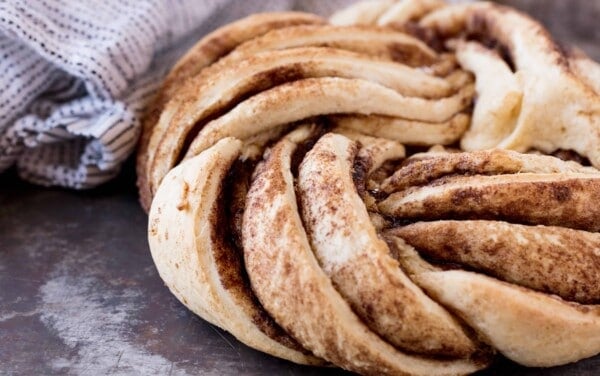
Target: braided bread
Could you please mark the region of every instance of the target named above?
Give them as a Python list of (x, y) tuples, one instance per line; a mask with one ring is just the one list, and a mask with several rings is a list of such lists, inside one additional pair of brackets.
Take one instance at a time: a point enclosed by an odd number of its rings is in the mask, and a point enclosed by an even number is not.
[(600, 353), (600, 156), (600, 101), (595, 63), (580, 53), (568, 55), (557, 48), (541, 25), (515, 10), (486, 3), (447, 5), (437, 0), (383, 0), (359, 3), (332, 16), (329, 22), (308, 14), (288, 13), (253, 16), (221, 28), (199, 42), (173, 69), (146, 118), (138, 158), (138, 181), (142, 206), (149, 211), (149, 242), (153, 259), (164, 282), (184, 305), (207, 321), (228, 331), (250, 347), (301, 364), (341, 367), (362, 374), (425, 375), (469, 374), (489, 366), (497, 353), (525, 366), (546, 367), (569, 363)]

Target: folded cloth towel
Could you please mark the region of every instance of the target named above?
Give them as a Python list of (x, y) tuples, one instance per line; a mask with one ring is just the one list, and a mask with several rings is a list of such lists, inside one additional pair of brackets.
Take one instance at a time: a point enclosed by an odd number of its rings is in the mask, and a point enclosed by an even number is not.
[(81, 189), (93, 187), (108, 180), (117, 174), (121, 165), (134, 149), (140, 129), (140, 115), (173, 62), (202, 36), (220, 25), (255, 12), (295, 9), (327, 15), (339, 7), (350, 4), (353, 0), (318, 1), (270, 0), (238, 1), (226, 0), (12, 0), (0, 3), (0, 173), (16, 163), (18, 174), (30, 182)]

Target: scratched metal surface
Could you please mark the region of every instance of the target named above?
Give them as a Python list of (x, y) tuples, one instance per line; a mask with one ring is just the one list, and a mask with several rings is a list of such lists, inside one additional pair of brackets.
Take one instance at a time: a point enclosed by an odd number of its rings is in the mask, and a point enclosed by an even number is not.
[[(11, 174), (0, 175), (0, 375), (102, 375), (255, 375), (272, 374), (311, 375), (343, 375), (343, 371), (302, 367), (261, 354), (242, 345), (226, 333), (204, 322), (189, 312), (172, 296), (161, 282), (152, 263), (146, 243), (146, 216), (138, 206), (131, 164), (118, 180), (97, 190), (78, 193), (55, 189), (43, 189), (21, 183)], [(595, 22), (600, 16), (600, 1), (546, 1), (522, 0), (517, 4), (535, 13), (544, 20), (563, 41), (574, 41), (600, 60), (600, 50), (595, 45), (600, 39), (600, 31)], [(483, 375), (597, 375), (600, 371), (600, 356), (572, 365), (543, 370), (522, 368), (502, 358)], [(585, 9), (575, 7), (575, 3), (587, 5)]]
[[(20, 182), (12, 176), (0, 176), (0, 374), (17, 375), (170, 375), (262, 375), (266, 374), (315, 375), (342, 375), (343, 371), (317, 369), (298, 366), (264, 355), (246, 347), (224, 332), (204, 322), (185, 309), (168, 291), (159, 278), (151, 260), (146, 243), (146, 216), (138, 206), (131, 165), (118, 180), (98, 190), (80, 193), (34, 187)], [(545, 371), (524, 369), (506, 361), (502, 361), (485, 374), (546, 375), (596, 375), (600, 369), (600, 356), (574, 365)]]

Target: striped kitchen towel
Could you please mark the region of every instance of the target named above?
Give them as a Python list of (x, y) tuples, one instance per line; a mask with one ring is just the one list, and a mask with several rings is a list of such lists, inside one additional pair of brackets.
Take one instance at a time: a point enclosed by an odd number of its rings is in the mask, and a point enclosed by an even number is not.
[(254, 12), (293, 9), (311, 11), (324, 15), (339, 7), (349, 4), (352, 0), (321, 1), (315, 0), (102, 0), (0, 0), (0, 173), (14, 165), (22, 178), (35, 183), (50, 186), (54, 185), (79, 189), (93, 187), (108, 180), (117, 174), (121, 165), (134, 149), (140, 129), (140, 117), (146, 104), (173, 62), (204, 34), (221, 25)]

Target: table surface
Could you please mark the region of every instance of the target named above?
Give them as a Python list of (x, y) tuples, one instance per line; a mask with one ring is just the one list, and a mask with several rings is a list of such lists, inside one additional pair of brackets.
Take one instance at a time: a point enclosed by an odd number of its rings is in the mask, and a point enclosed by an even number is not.
[[(118, 179), (96, 190), (80, 192), (35, 187), (18, 181), (12, 173), (0, 175), (0, 374), (17, 375), (102, 375), (185, 375), (190, 374), (213, 375), (261, 375), (265, 374), (314, 375), (343, 375), (344, 371), (299, 366), (263, 354), (244, 346), (227, 333), (203, 321), (189, 311), (174, 298), (160, 280), (149, 253), (146, 237), (147, 217), (138, 205), (131, 162)], [(581, 12), (561, 12), (575, 2), (546, 1), (543, 8), (534, 0), (521, 0), (520, 4), (529, 10), (542, 9), (538, 15), (563, 40), (576, 40), (596, 58), (600, 58), (600, 52), (592, 41), (598, 39), (596, 25), (590, 32), (581, 21)], [(482, 375), (597, 375), (600, 371), (600, 355), (576, 364), (548, 369), (525, 369), (502, 358)], [(597, 19), (599, 6), (584, 17)], [(559, 20), (551, 14), (572, 14)]]
[[(9, 175), (0, 176), (0, 374), (19, 375), (111, 375), (234, 375), (288, 374), (293, 375), (343, 375), (343, 371), (299, 366), (263, 354), (244, 346), (227, 333), (205, 322), (190, 312), (172, 296), (160, 279), (151, 259), (146, 239), (147, 217), (138, 204), (131, 169), (119, 179), (99, 189), (83, 192), (39, 188), (21, 182)], [(544, 370), (522, 368), (502, 358), (483, 375), (597, 375), (600, 369), (600, 356), (576, 364)]]

